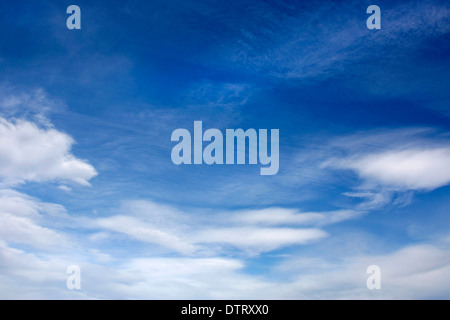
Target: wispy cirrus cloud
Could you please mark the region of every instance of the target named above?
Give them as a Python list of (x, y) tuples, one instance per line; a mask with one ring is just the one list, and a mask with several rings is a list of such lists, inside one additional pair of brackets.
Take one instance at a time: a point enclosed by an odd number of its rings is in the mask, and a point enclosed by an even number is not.
[(225, 245), (230, 245), (245, 251), (257, 253), (271, 251), (288, 246), (305, 244), (322, 239), (328, 235), (325, 231), (319, 229), (305, 228), (286, 228), (240, 227), (229, 228), (217, 227), (200, 231), (193, 237), (201, 243), (215, 243)]
[(321, 226), (336, 223), (357, 217), (364, 214), (364, 211), (352, 210), (340, 210), (320, 212), (303, 212), (297, 209), (281, 208), (272, 207), (270, 208), (255, 210), (239, 211), (233, 214), (227, 214), (230, 220), (237, 223), (251, 225), (274, 226), (298, 225), (303, 226)]
[[(371, 32), (364, 27), (368, 16), (365, 11), (366, 7), (357, 1), (336, 4), (319, 3), (309, 5), (281, 3), (277, 7), (265, 2), (253, 7), (248, 22), (239, 24), (239, 29), (230, 23), (227, 27), (236, 28), (233, 39), (220, 45), (221, 54), (213, 60), (216, 64), (223, 59), (228, 62), (232, 62), (233, 66), (261, 72), (268, 76), (290, 79), (302, 79), (327, 78), (342, 73), (344, 69), (352, 65), (373, 57), (373, 53), (381, 47), (390, 49), (384, 52), (387, 57), (407, 48), (416, 48), (421, 45), (421, 41), (432, 34), (439, 35), (444, 34), (450, 30), (449, 18), (450, 10), (437, 1), (432, 1), (417, 3), (392, 3), (388, 5), (382, 5), (382, 30), (378, 32)], [(401, 42), (402, 46), (392, 46), (394, 41)], [(229, 22), (225, 18), (221, 21)], [(215, 47), (211, 51), (216, 52)]]
[[(275, 208), (221, 212), (217, 220), (207, 212), (197, 209), (181, 210), (171, 206), (143, 200), (125, 202), (118, 212), (108, 217), (68, 217), (61, 206), (44, 203), (14, 191), (6, 190), (0, 198), (0, 209), (15, 221), (23, 222), (12, 226), (14, 236), (1, 229), (3, 240), (0, 244), (0, 266), (3, 271), (1, 286), (11, 286), (15, 289), (8, 292), (8, 298), (19, 296), (31, 298), (181, 298), (188, 297), (225, 299), (230, 297), (281, 298), (428, 298), (445, 294), (448, 290), (445, 281), (448, 263), (448, 252), (444, 249), (429, 245), (407, 247), (391, 253), (379, 255), (351, 255), (342, 251), (343, 264), (320, 258), (313, 263), (315, 269), (305, 268), (309, 262), (289, 258), (274, 267), (273, 272), (287, 272), (289, 279), (269, 279), (244, 273), (248, 260), (258, 254), (292, 246), (310, 244), (326, 238), (327, 232), (317, 228), (303, 228), (303, 226), (324, 226), (360, 216), (364, 211), (354, 210), (338, 210), (327, 212), (304, 212), (295, 209)], [(117, 255), (119, 251), (129, 249), (128, 245), (108, 247), (111, 232), (121, 233), (132, 240), (169, 249), (182, 255), (175, 257), (148, 254), (144, 257)], [(64, 268), (73, 263), (81, 264), (83, 272), (83, 292), (70, 292), (60, 287), (67, 277)], [(379, 264), (383, 271), (383, 291), (376, 296), (365, 287), (366, 269), (368, 264)], [(69, 254), (55, 253), (48, 243), (63, 244), (61, 237), (101, 249), (86, 252), (77, 246), (71, 248)], [(86, 232), (82, 237), (59, 230), (53, 226), (45, 226), (44, 209), (64, 226), (70, 225)], [(345, 154), (352, 154), (357, 150), (363, 154), (368, 151), (360, 148), (369, 141), (379, 141), (375, 149), (379, 151), (388, 145), (387, 141), (381, 142), (379, 137), (370, 134), (350, 146), (351, 152), (340, 150)], [(12, 247), (14, 243), (30, 245), (40, 251), (40, 255)], [(222, 258), (221, 254), (232, 254), (235, 248), (249, 254), (236, 258)], [(106, 237), (98, 241), (87, 236), (90, 231), (92, 235), (104, 233)], [(411, 135), (405, 133), (403, 142), (410, 141)], [(407, 270), (401, 267), (405, 260), (409, 262)], [(217, 283), (216, 277), (218, 271), (222, 274), (221, 280)], [(369, 150), (373, 151), (373, 145), (369, 143)], [(47, 289), (39, 290), (44, 283)], [(417, 263), (418, 259), (427, 263)], [(44, 237), (36, 241), (37, 236)]]
[(67, 107), (62, 101), (49, 97), (45, 90), (40, 87), (32, 89), (25, 89), (3, 83), (0, 86), (0, 115), (6, 119), (14, 117), (21, 118), (25, 117), (42, 125), (51, 126), (51, 123), (48, 118), (49, 114), (64, 111)]
[[(139, 201), (127, 201), (121, 208), (122, 214), (101, 218), (88, 220), (84, 223), (98, 232), (110, 231), (126, 235), (130, 238), (152, 244), (189, 256), (206, 256), (220, 252), (226, 252), (231, 248), (235, 248), (251, 255), (256, 255), (288, 246), (303, 245), (325, 238), (328, 234), (323, 230), (316, 228), (293, 227), (292, 216), (277, 218), (277, 213), (280, 209), (272, 208), (261, 210), (259, 215), (251, 210), (247, 211), (208, 213), (201, 213), (204, 209), (182, 211), (173, 207), (149, 201), (137, 200)], [(312, 216), (316, 219), (312, 225), (322, 225), (325, 221), (331, 223), (350, 218), (354, 213), (343, 212), (337, 213), (330, 213), (329, 217), (324, 213), (310, 213), (307, 218)], [(293, 219), (302, 219), (301, 214)], [(305, 221), (308, 226), (313, 221)], [(340, 214), (340, 219), (335, 218)], [(123, 215), (126, 211), (127, 216)]]
[(103, 229), (121, 233), (126, 235), (133, 239), (162, 246), (184, 254), (188, 254), (193, 253), (196, 248), (195, 245), (191, 244), (189, 240), (183, 239), (172, 233), (159, 229), (156, 227), (141, 220), (131, 217), (121, 215), (98, 219), (95, 223), (97, 226)]
[[(432, 100), (448, 109), (446, 86), (445, 40), (449, 30), (449, 9), (439, 1), (382, 4), (382, 30), (374, 32), (365, 29), (366, 6), (356, 1), (335, 3), (278, 1), (244, 2), (119, 2), (111, 6), (91, 6), (86, 12), (84, 32), (67, 34), (64, 11), (54, 4), (21, 6), (5, 5), (3, 12), (27, 13), (19, 19), (0, 19), (3, 27), (15, 27), (17, 42), (5, 35), (0, 60), (4, 79), (28, 84), (33, 81), (62, 96), (69, 105), (53, 126), (47, 115), (54, 109), (66, 107), (49, 99), (41, 89), (24, 92), (0, 88), (0, 149), (0, 178), (7, 189), (0, 190), (0, 296), (7, 298), (222, 298), (428, 298), (448, 296), (448, 230), (444, 230), (445, 243), (405, 235), (412, 227), (395, 221), (394, 215), (370, 214), (377, 209), (409, 205), (418, 191), (430, 191), (448, 184), (448, 134), (425, 129), (356, 131), (367, 126), (359, 123), (373, 114), (373, 109), (361, 112), (361, 117), (347, 122), (345, 110), (326, 107), (336, 98), (345, 100), (357, 95), (363, 111), (372, 97), (399, 97), (425, 106)], [(281, 171), (274, 179), (254, 178), (249, 167), (172, 167), (167, 157), (172, 146), (166, 138), (177, 127), (189, 128), (197, 117), (214, 127), (278, 125), (283, 133)], [(381, 266), (383, 292), (371, 292), (365, 287), (369, 263)], [(67, 265), (78, 264), (82, 271), (82, 291), (71, 291), (65, 288)], [(36, 16), (41, 27), (29, 32), (24, 25), (28, 14)], [(427, 217), (440, 210), (446, 215), (445, 202), (431, 204)], [(77, 157), (74, 139), (83, 143), (79, 147), (90, 162)], [(74, 185), (89, 186), (98, 170), (103, 173), (87, 191)], [(352, 231), (370, 237), (367, 247)], [(434, 217), (428, 221), (445, 226), (445, 220)], [(390, 109), (376, 115), (390, 119)], [(367, 250), (350, 250), (344, 248), (362, 246)], [(124, 19), (131, 22), (123, 25), (114, 22)], [(343, 130), (354, 134), (338, 137)], [(383, 248), (382, 241), (393, 241)], [(70, 131), (74, 138), (57, 127)], [(329, 135), (319, 138), (325, 129)]]

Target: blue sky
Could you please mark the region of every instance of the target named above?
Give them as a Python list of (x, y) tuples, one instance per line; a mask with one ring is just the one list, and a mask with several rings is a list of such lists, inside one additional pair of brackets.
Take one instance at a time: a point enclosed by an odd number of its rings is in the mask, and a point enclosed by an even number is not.
[[(1, 1), (0, 6), (0, 240), (0, 298), (125, 299), (262, 299), (380, 299), (447, 299), (450, 293), (450, 219), (448, 214), (450, 185), (450, 9), (446, 1), (241, 1), (233, 3), (217, 1), (80, 1), (71, 3), (43, 1)], [(280, 166), (276, 176), (260, 176), (260, 165), (173, 165), (171, 133), (179, 127), (192, 131), (195, 120), (202, 121), (204, 129), (280, 129)], [(66, 289), (66, 270), (68, 265), (80, 265), (82, 290)], [(81, 8), (81, 30), (66, 29), (66, 8), (73, 3)], [(375, 3), (381, 8), (381, 30), (366, 29), (367, 7)], [(382, 290), (369, 290), (366, 286), (368, 265), (380, 265)]]

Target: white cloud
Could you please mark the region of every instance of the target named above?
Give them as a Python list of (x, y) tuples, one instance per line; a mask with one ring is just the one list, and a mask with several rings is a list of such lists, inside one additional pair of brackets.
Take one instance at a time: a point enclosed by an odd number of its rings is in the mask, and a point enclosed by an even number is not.
[[(13, 248), (9, 246), (5, 242), (0, 240), (0, 265), (3, 270), (12, 276), (19, 277), (23, 280), (26, 280), (34, 282), (45, 282), (51, 280), (55, 281), (64, 279), (64, 275), (62, 272), (59, 276), (53, 272), (56, 268), (52, 268), (59, 259), (45, 258), (39, 258), (34, 254), (25, 252), (24, 250)], [(63, 271), (64, 267), (62, 264), (61, 268)]]
[(40, 226), (33, 221), (27, 218), (19, 217), (6, 213), (0, 213), (0, 218), (2, 222), (0, 225), (0, 238), (9, 242), (25, 244), (38, 248), (50, 248), (54, 246), (59, 246), (68, 241), (66, 237), (51, 229), (45, 228)]
[(10, 117), (19, 114), (30, 114), (34, 115), (35, 119), (44, 124), (49, 124), (48, 119), (45, 118), (45, 115), (52, 111), (64, 109), (66, 106), (62, 103), (53, 99), (49, 99), (44, 90), (40, 88), (26, 91), (17, 90), (17, 88), (10, 86), (0, 85), (0, 112), (2, 115)]
[(58, 186), (58, 188), (64, 191), (69, 192), (72, 190), (71, 188), (65, 185), (62, 185)]
[[(286, 272), (293, 275), (292, 285), (289, 289), (289, 295), (300, 298), (317, 299), (432, 299), (449, 296), (450, 292), (448, 277), (450, 270), (450, 250), (430, 245), (415, 245), (405, 247), (391, 253), (380, 255), (343, 256), (341, 262), (332, 262), (322, 259), (296, 258), (288, 260), (277, 267), (278, 272)], [(365, 284), (369, 276), (366, 272), (368, 265), (378, 265), (381, 270), (381, 290), (369, 290)]]
[[(124, 258), (112, 267), (104, 266), (102, 262), (92, 263), (94, 257), (100, 253), (96, 252), (73, 252), (69, 255), (37, 255), (7, 246), (4, 242), (0, 242), (0, 298), (5, 299), (157, 299), (225, 299), (266, 298), (278, 296), (274, 283), (256, 276), (248, 275), (242, 272), (245, 264), (237, 259), (216, 257), (204, 258), (178, 258), (174, 257), (136, 258)], [(81, 290), (67, 290), (66, 285), (67, 276), (66, 271), (67, 266), (74, 264), (79, 265), (81, 270)]]
[[(293, 228), (292, 225), (299, 224), (309, 224), (322, 225), (352, 218), (361, 213), (348, 210), (337, 211), (326, 213), (294, 213), (294, 210), (278, 208), (252, 211), (237, 211), (222, 212), (218, 214), (204, 214), (183, 212), (169, 206), (147, 201), (126, 201), (120, 209), (123, 214), (86, 221), (86, 225), (99, 229), (93, 237), (102, 241), (108, 238), (108, 234), (101, 231), (114, 231), (128, 236), (129, 238), (161, 246), (186, 255), (213, 255), (220, 251), (228, 251), (232, 246), (252, 255), (274, 250), (287, 246), (296, 245), (303, 245), (326, 237), (327, 233), (319, 229), (313, 228)], [(284, 227), (272, 227), (277, 225), (284, 225)]]
[[(391, 253), (375, 255), (349, 255), (343, 252), (339, 260), (328, 260), (322, 255), (288, 255), (282, 263), (268, 269), (265, 276), (245, 273), (246, 263), (241, 259), (216, 257), (202, 258), (160, 257), (122, 258), (111, 266), (106, 265), (111, 259), (93, 262), (92, 253), (88, 251), (71, 253), (70, 255), (37, 255), (7, 246), (4, 242), (0, 241), (0, 297), (9, 299), (22, 298), (72, 299), (87, 298), (116, 299), (246, 299), (250, 298), (255, 299), (430, 299), (446, 297), (450, 294), (448, 275), (450, 271), (450, 250), (430, 245), (417, 245), (405, 247)], [(82, 290), (77, 292), (66, 289), (65, 284), (67, 278), (66, 269), (69, 264), (81, 265)], [(378, 265), (381, 269), (381, 290), (370, 290), (365, 286), (368, 276), (366, 272), (368, 265)], [(103, 254), (95, 250), (94, 255)]]
[(228, 216), (231, 215), (231, 220), (237, 223), (242, 224), (270, 226), (281, 225), (323, 225), (335, 223), (356, 217), (365, 213), (361, 211), (351, 210), (339, 210), (324, 212), (302, 212), (296, 209), (279, 208), (274, 207), (258, 210), (251, 210), (238, 212), (233, 214), (229, 213)]
[[(401, 298), (412, 299), (446, 297), (450, 292), (450, 288), (446, 280), (450, 271), (450, 251), (444, 247), (425, 245), (409, 246), (391, 253), (374, 255), (350, 254), (340, 247), (342, 251), (338, 259), (327, 260), (327, 255), (321, 252), (299, 256), (292, 253), (281, 258), (285, 261), (274, 268), (268, 267), (264, 275), (246, 274), (247, 261), (242, 259), (217, 257), (217, 245), (231, 246), (246, 251), (258, 252), (274, 250), (288, 245), (303, 244), (323, 238), (327, 233), (318, 229), (306, 229), (258, 227), (267, 222), (276, 225), (290, 221), (301, 223), (295, 210), (275, 208), (250, 212), (245, 222), (230, 222), (231, 228), (208, 223), (202, 224), (191, 223), (193, 228), (175, 228), (173, 219), (187, 220), (180, 211), (172, 207), (145, 201), (127, 201), (121, 210), (128, 208), (132, 216), (113, 216), (108, 218), (90, 219), (87, 228), (100, 228), (101, 232), (115, 230), (141, 241), (168, 247), (189, 257), (162, 257), (161, 253), (153, 250), (143, 257), (129, 252), (125, 255), (120, 254), (120, 249), (128, 251), (128, 247), (115, 247), (110, 250), (89, 245), (80, 246), (80, 238), (76, 246), (57, 251), (52, 250), (53, 245), (61, 247), (68, 238), (67, 234), (43, 226), (47, 213), (43, 211), (47, 207), (51, 219), (61, 220), (66, 217), (61, 206), (44, 203), (12, 190), (1, 190), (0, 195), (0, 214), (3, 222), (0, 227), (0, 298), (13, 298), (87, 299), (92, 298), (115, 299), (246, 299), (250, 297), (254, 299), (346, 299)], [(382, 291), (369, 291), (366, 286), (366, 267), (373, 264), (380, 265), (382, 274)], [(82, 291), (66, 290), (65, 283), (67, 278), (66, 267), (72, 264), (80, 265), (82, 274)], [(13, 243), (24, 243), (40, 250), (35, 253), (12, 247)], [(270, 213), (281, 213), (281, 218), (272, 220)], [(210, 248), (209, 252), (197, 250), (201, 244)], [(267, 277), (274, 273), (281, 277)], [(196, 221), (197, 216), (187, 216)], [(317, 213), (310, 213), (315, 218)]]
[[(376, 191), (366, 190), (363, 192), (346, 192), (342, 194), (349, 197), (360, 198), (364, 200), (356, 206), (359, 209), (364, 210), (377, 209), (392, 202), (393, 198), (392, 192), (388, 191), (380, 190), (382, 191)], [(412, 193), (407, 193), (404, 195), (396, 198), (393, 204), (396, 205), (403, 205), (408, 204), (408, 200), (411, 201)], [(409, 196), (409, 199), (406, 197)]]
[[(0, 225), (0, 239), (13, 243), (25, 244), (36, 248), (50, 250), (57, 248), (67, 248), (69, 245), (69, 241), (66, 235), (48, 227), (43, 226), (45, 220), (60, 218), (65, 218), (66, 216), (64, 208), (58, 205), (48, 203), (44, 203), (20, 193), (10, 190), (0, 190), (0, 219), (2, 222)], [(51, 219), (45, 219), (44, 214), (48, 216)]]
[(192, 253), (196, 248), (195, 246), (173, 234), (159, 229), (150, 224), (136, 218), (119, 215), (106, 218), (97, 219), (95, 223), (98, 227), (122, 233), (128, 235), (130, 238), (158, 245), (169, 248), (181, 253), (188, 254)]
[(377, 182), (379, 184), (414, 190), (426, 189), (427, 190), (432, 190), (450, 183), (450, 147), (441, 147), (443, 148), (421, 149), (392, 150), (385, 152), (370, 154), (352, 159), (344, 160), (340, 165), (341, 167), (355, 170), (362, 178)]
[(39, 212), (44, 212), (49, 215), (55, 217), (61, 217), (66, 216), (66, 211), (64, 207), (58, 204), (42, 202), (37, 199), (16, 191), (9, 189), (0, 189), (0, 212), (7, 212), (13, 214), (17, 216), (23, 216), (30, 217), (34, 218), (39, 217)]
[(240, 249), (259, 252), (270, 251), (286, 246), (297, 244), (304, 244), (326, 237), (327, 233), (318, 229), (304, 229), (282, 228), (268, 228), (246, 227), (223, 228), (217, 227), (210, 229), (202, 230), (196, 233), (195, 238), (201, 243), (216, 243), (232, 245)]
[(261, 297), (261, 291), (270, 286), (270, 282), (240, 273), (245, 265), (240, 261), (236, 259), (212, 257), (214, 258), (145, 258), (132, 260), (124, 266), (123, 272), (134, 276), (136, 280), (128, 285), (120, 287), (121, 291), (134, 298), (183, 299), (224, 299), (232, 297), (236, 298)]
[[(350, 219), (364, 212), (356, 210), (338, 210), (326, 212), (303, 212), (294, 209), (274, 208), (226, 213), (228, 221), (205, 215), (182, 211), (173, 207), (146, 201), (127, 201), (120, 209), (120, 214), (99, 218), (85, 218), (86, 229), (94, 229), (96, 233), (90, 236), (70, 235), (53, 227), (68, 217), (63, 207), (43, 202), (12, 190), (0, 190), (0, 289), (0, 298), (162, 298), (170, 299), (191, 298), (235, 299), (320, 298), (422, 298), (445, 297), (450, 293), (447, 279), (449, 274), (450, 256), (448, 250), (427, 245), (408, 247), (390, 254), (366, 256), (343, 256), (341, 262), (332, 262), (319, 258), (307, 261), (297, 261), (288, 256), (286, 264), (276, 270), (284, 270), (280, 280), (245, 273), (246, 263), (243, 259), (217, 257), (218, 253), (230, 254), (229, 247), (252, 253), (266, 252), (292, 245), (301, 245), (325, 238), (328, 234), (321, 229), (292, 227), (307, 225), (319, 226)], [(81, 177), (87, 184), (89, 179), (87, 172), (96, 172), (93, 168), (69, 154), (71, 160), (83, 163), (94, 171), (84, 170), (84, 176), (69, 166), (68, 171), (45, 167), (46, 159), (62, 166), (73, 142), (68, 136), (54, 129), (41, 129), (28, 121), (9, 122), (3, 119), (0, 123), (0, 128), (27, 151), (12, 147), (0, 138), (9, 153), (0, 153), (0, 161), (10, 165), (11, 171), (6, 178), (17, 181), (73, 180)], [(421, 153), (425, 151), (448, 149), (434, 145), (427, 149), (408, 146), (401, 148), (391, 145), (386, 150), (364, 151), (343, 158), (349, 163), (362, 163), (361, 167), (353, 166), (352, 170), (362, 173), (366, 164), (362, 160), (374, 155), (369, 164), (381, 162), (380, 167), (392, 167), (391, 162), (413, 160), (404, 173), (393, 178), (377, 174), (360, 175), (364, 179), (403, 188), (424, 188), (425, 174), (430, 168), (420, 163), (432, 157), (439, 164), (446, 159), (448, 153)], [(126, 235), (132, 239), (170, 249), (185, 257), (161, 257), (160, 252), (151, 250), (147, 256), (137, 258), (133, 251), (121, 256), (121, 248), (100, 249), (95, 241), (81, 247), (83, 241), (99, 240), (106, 244), (111, 231)], [(77, 292), (65, 289), (66, 269), (69, 264), (79, 264), (82, 269), (82, 292)], [(371, 292), (365, 286), (367, 275), (365, 271), (368, 264), (378, 264), (382, 269), (382, 292)], [(14, 244), (25, 244), (39, 250), (33, 253), (24, 249), (13, 248)], [(351, 196), (368, 197), (374, 194), (359, 192)], [(54, 247), (71, 248), (66, 252), (53, 250)], [(74, 248), (67, 243), (74, 238), (78, 239)], [(408, 179), (411, 172), (417, 172), (411, 184)], [(84, 227), (76, 217), (74, 228)], [(405, 150), (416, 153), (399, 156)], [(7, 156), (14, 160), (24, 158), (24, 163), (10, 160)], [(431, 186), (439, 184), (434, 176)], [(32, 147), (34, 143), (43, 145), (39, 148)], [(34, 159), (27, 159), (27, 154), (32, 154)], [(3, 178), (6, 171), (0, 170), (0, 174)], [(382, 201), (374, 196), (374, 203)], [(52, 218), (56, 222), (49, 227)], [(44, 145), (48, 139), (50, 146)]]
[(154, 227), (175, 230), (173, 229), (180, 230), (185, 229), (185, 227), (189, 222), (191, 220), (187, 214), (171, 206), (158, 203), (152, 201), (140, 200), (132, 200), (130, 201), (124, 201), (123, 205), (121, 206), (120, 211), (127, 215), (135, 217), (140, 219), (144, 222), (150, 224)]
[(57, 180), (68, 180), (83, 185), (89, 185), (88, 180), (97, 175), (97, 173), (93, 166), (84, 161), (77, 158), (69, 152), (74, 141), (70, 136), (52, 128), (40, 128), (34, 123), (24, 120), (9, 121), (0, 117), (0, 176), (6, 184), (15, 184), (26, 181), (32, 181), (39, 182)]
[(398, 207), (406, 206), (412, 202), (414, 193), (418, 191), (430, 191), (450, 184), (450, 173), (448, 169), (450, 165), (450, 143), (448, 139), (448, 133), (443, 133), (430, 128), (400, 128), (393, 130), (383, 130), (363, 131), (356, 134), (331, 139), (316, 153), (320, 155), (317, 159), (320, 168), (336, 181), (341, 179), (342, 170), (349, 170), (356, 173), (359, 183), (353, 187), (352, 191), (342, 193), (346, 196), (363, 199), (363, 201), (352, 208), (356, 210), (367, 210), (378, 209), (388, 204)]

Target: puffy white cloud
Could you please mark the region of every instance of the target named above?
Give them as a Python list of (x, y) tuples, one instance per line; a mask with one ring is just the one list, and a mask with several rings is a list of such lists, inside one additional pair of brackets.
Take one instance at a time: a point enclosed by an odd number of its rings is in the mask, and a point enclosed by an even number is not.
[(69, 152), (74, 141), (70, 136), (52, 128), (40, 128), (34, 123), (24, 120), (9, 121), (0, 117), (0, 176), (5, 184), (13, 184), (28, 181), (32, 181), (39, 182), (51, 180), (68, 180), (83, 185), (89, 185), (88, 180), (97, 175), (97, 173), (93, 166), (84, 161), (77, 158)]
[(356, 185), (351, 192), (345, 192), (344, 195), (363, 199), (363, 202), (353, 208), (359, 210), (365, 210), (378, 209), (390, 203), (396, 206), (404, 206), (410, 203), (415, 191), (430, 191), (450, 184), (450, 142), (447, 134), (430, 128), (402, 128), (391, 130), (377, 130), (358, 132), (357, 134), (335, 138), (324, 144), (320, 151), (318, 161), (322, 170), (338, 180), (343, 169), (353, 171), (360, 180), (360, 184)]
[(450, 147), (441, 147), (439, 148), (421, 149), (417, 148), (402, 150), (390, 150), (385, 152), (373, 153), (342, 161), (340, 165), (341, 167), (355, 170), (360, 177), (384, 185), (396, 187), (396, 188), (418, 190), (423, 189), (428, 190), (432, 190), (450, 183)]

